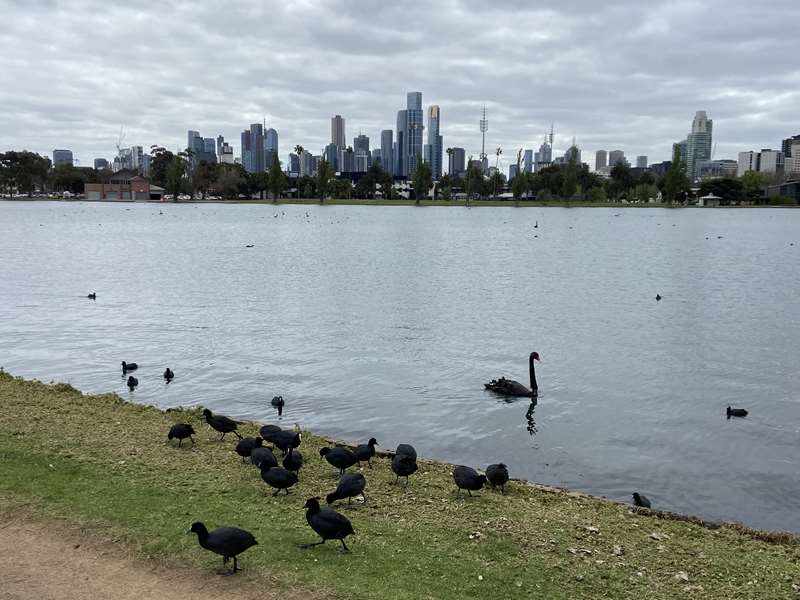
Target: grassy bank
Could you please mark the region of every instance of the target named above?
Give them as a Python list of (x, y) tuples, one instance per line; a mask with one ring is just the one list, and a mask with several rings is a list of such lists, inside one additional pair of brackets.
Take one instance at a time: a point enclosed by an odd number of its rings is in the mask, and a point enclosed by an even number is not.
[[(725, 527), (710, 529), (694, 523), (658, 518), (610, 502), (511, 482), (505, 496), (485, 489), (477, 499), (457, 501), (448, 465), (422, 462), (408, 489), (394, 486), (388, 459), (375, 459), (373, 469), (366, 468), (368, 503), (339, 507), (352, 521), (357, 534), (349, 543), (352, 555), (338, 556), (332, 544), (307, 551), (296, 546), (316, 539), (304, 521), (303, 500), (332, 491), (336, 480), (333, 470), (317, 456), (324, 439), (305, 433), (301, 449), (308, 462), (290, 496), (271, 497), (254, 467), (243, 464), (233, 451), (234, 440), (216, 441), (194, 409), (166, 412), (125, 402), (115, 395), (86, 396), (66, 385), (49, 385), (16, 379), (0, 371), (0, 503), (26, 502), (35, 510), (110, 529), (148, 557), (191, 563), (208, 570), (220, 567), (218, 558), (198, 549), (196, 538), (185, 533), (191, 521), (202, 520), (211, 526), (236, 525), (252, 531), (260, 542), (240, 560), (249, 578), (269, 573), (271, 586), (306, 589), (341, 598), (637, 598), (797, 598), (800, 581), (800, 546), (794, 538), (766, 541), (753, 534)], [(195, 424), (197, 445), (179, 449), (166, 444), (166, 433), (170, 425), (183, 420)], [(242, 431), (255, 435), (257, 425), (246, 424)]]

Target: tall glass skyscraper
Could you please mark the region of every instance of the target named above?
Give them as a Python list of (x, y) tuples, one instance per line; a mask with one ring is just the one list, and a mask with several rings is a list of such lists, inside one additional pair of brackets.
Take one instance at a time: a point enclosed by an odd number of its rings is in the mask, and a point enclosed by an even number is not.
[(391, 174), (394, 173), (393, 152), (393, 130), (383, 130), (381, 133), (381, 160), (383, 168), (386, 172)]
[(331, 143), (335, 144), (340, 151), (346, 149), (345, 136), (345, 119), (339, 115), (335, 115), (331, 120)]
[(247, 172), (258, 172), (266, 170), (265, 153), (265, 145), (263, 125), (259, 123), (251, 124), (250, 129), (242, 132), (241, 137), (241, 150), (242, 164)]
[(428, 156), (425, 160), (429, 160), (431, 164), (432, 176), (434, 180), (439, 180), (442, 175), (442, 163), (443, 137), (439, 134), (440, 128), (440, 109), (438, 105), (431, 105), (428, 110), (428, 137), (427, 152)]
[(394, 175), (400, 177), (408, 177), (407, 151), (408, 125), (407, 110), (400, 110), (397, 114), (397, 132), (394, 156)]
[(272, 165), (275, 158), (278, 157), (278, 134), (276, 130), (272, 128), (266, 129), (264, 142), (265, 148), (265, 169), (268, 170)]
[(686, 145), (686, 154), (687, 174), (691, 180), (699, 177), (699, 172), (702, 162), (710, 159), (712, 147), (712, 131), (713, 121), (707, 117), (706, 111), (697, 111), (693, 120), (691, 133), (687, 136)]
[(422, 102), (422, 92), (409, 92), (407, 95), (407, 124), (406, 128), (407, 134), (407, 141), (405, 145), (406, 166), (406, 175), (411, 176), (415, 171), (418, 163), (421, 159), (423, 155), (423, 134), (424, 128)]

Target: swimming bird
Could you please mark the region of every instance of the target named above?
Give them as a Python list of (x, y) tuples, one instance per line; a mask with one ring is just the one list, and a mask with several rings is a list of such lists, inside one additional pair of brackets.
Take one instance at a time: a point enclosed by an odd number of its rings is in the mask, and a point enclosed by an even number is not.
[(375, 446), (377, 442), (375, 438), (370, 438), (367, 444), (360, 444), (355, 448), (354, 453), (359, 462), (367, 461), (371, 469), (371, 459), (375, 454)]
[(323, 544), (328, 540), (339, 540), (342, 546), (340, 553), (350, 553), (346, 545), (344, 539), (349, 535), (354, 535), (355, 533), (351, 523), (345, 516), (327, 507), (322, 508), (320, 507), (318, 498), (309, 498), (305, 504), (307, 521), (310, 527), (323, 539), (319, 542), (301, 545), (300, 548), (309, 548)]
[(538, 227), (538, 220), (536, 220), (534, 227), (534, 229), (537, 229)]
[(486, 389), (502, 395), (518, 397), (531, 397), (533, 398), (538, 396), (538, 385), (536, 379), (535, 372), (534, 361), (541, 361), (538, 352), (532, 352), (529, 357), (530, 390), (522, 384), (513, 380), (509, 380), (504, 377), (493, 380), (489, 383), (484, 384)]
[(272, 450), (267, 447), (259, 446), (252, 449), (250, 456), (250, 460), (252, 464), (260, 468), (264, 465), (268, 465), (271, 467), (278, 467), (278, 462)]
[(282, 431), (281, 427), (274, 425), (268, 425), (263, 425), (260, 429), (260, 434), (263, 439), (271, 443), (275, 444), (275, 436), (278, 432)]
[(276, 496), (283, 488), (288, 496), (290, 488), (298, 482), (298, 477), (296, 473), (277, 466), (272, 467), (268, 465), (262, 464), (261, 469), (261, 479), (276, 491), (271, 495)]
[(138, 365), (135, 363), (127, 363), (124, 361), (121, 362), (122, 366), (122, 370), (123, 376), (129, 372), (130, 372), (134, 371), (138, 369)]
[(224, 439), (225, 434), (232, 432), (240, 439), (243, 437), (237, 431), (238, 426), (236, 422), (225, 416), (219, 415), (215, 415), (208, 409), (204, 409), (202, 413), (206, 421), (211, 428), (221, 433), (220, 440)]
[(256, 448), (262, 446), (262, 438), (258, 437), (253, 438), (251, 437), (247, 437), (240, 439), (235, 448), (235, 452), (240, 456), (241, 456), (243, 461), (251, 456), (251, 452)]
[(293, 448), (289, 448), (288, 452), (284, 458), (282, 462), (284, 468), (290, 471), (298, 472), (303, 464), (303, 457), (301, 453)]
[(744, 409), (737, 408), (733, 408), (728, 406), (726, 410), (726, 414), (728, 419), (732, 417), (736, 417), (743, 418), (748, 415), (748, 411)]
[(637, 492), (632, 493), (633, 500), (635, 505), (639, 507), (651, 508), (651, 503), (647, 497)]
[(249, 244), (249, 245), (244, 246), (247, 248), (253, 248), (254, 246), (253, 244)]
[(657, 293), (656, 297), (656, 301), (659, 301), (663, 298), (660, 296), (661, 295)]
[(88, 293), (87, 298), (92, 300), (96, 300), (96, 294), (97, 293), (93, 292), (89, 294)]
[(163, 377), (168, 385), (171, 382), (174, 377), (174, 373), (173, 372), (170, 368), (166, 368), (164, 372)]
[(362, 473), (347, 473), (341, 477), (334, 492), (327, 494), (326, 499), (327, 504), (331, 504), (338, 500), (347, 498), (351, 504), (352, 498), (361, 495), (366, 504), (366, 498), (363, 492), (366, 485), (366, 479)]
[(287, 430), (282, 430), (272, 435), (272, 443), (282, 451), (284, 455), (287, 453), (290, 448), (298, 448), (302, 440), (300, 431), (298, 432)]
[(189, 532), (197, 533), (200, 546), (223, 557), (223, 565), (227, 564), (229, 560), (233, 558), (233, 569), (229, 574), (234, 574), (238, 569), (237, 556), (258, 543), (252, 534), (244, 530), (233, 527), (222, 527), (209, 532), (202, 522), (194, 522)]
[(168, 440), (179, 439), (179, 447), (181, 447), (182, 441), (184, 439), (189, 438), (194, 445), (194, 441), (191, 436), (196, 433), (191, 424), (179, 423), (171, 427), (168, 433)]
[(271, 401), (271, 406), (278, 408), (278, 415), (282, 417), (282, 412), (284, 405), (284, 401), (282, 396), (274, 396)]
[(466, 489), (471, 497), (471, 491), (476, 491), (482, 489), (487, 480), (486, 475), (481, 475), (473, 468), (465, 466), (456, 466), (453, 471), (453, 479), (458, 488), (457, 497), (459, 496), (462, 489)]
[(132, 375), (128, 377), (127, 382), (127, 386), (132, 393), (134, 390), (138, 385), (138, 379), (134, 377)]
[(331, 448), (325, 447), (319, 451), (321, 457), (325, 458), (331, 465), (339, 469), (340, 473), (340, 476), (344, 474), (346, 469), (352, 466), (358, 462), (358, 460), (353, 452), (348, 449), (340, 447)]
[(392, 460), (391, 467), (396, 476), (395, 484), (399, 482), (399, 477), (406, 477), (406, 487), (409, 485), (409, 476), (418, 470), (418, 466), (415, 458), (410, 455), (402, 454), (395, 454)]
[(502, 493), (504, 493), (504, 487), (509, 479), (509, 474), (507, 466), (502, 463), (488, 465), (486, 469), (486, 478), (493, 488), (500, 487)]

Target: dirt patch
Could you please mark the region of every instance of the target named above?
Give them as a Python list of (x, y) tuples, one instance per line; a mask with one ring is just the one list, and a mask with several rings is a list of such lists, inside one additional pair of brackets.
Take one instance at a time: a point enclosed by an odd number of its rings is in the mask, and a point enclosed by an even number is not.
[(20, 600), (34, 598), (41, 600), (84, 600), (96, 598), (113, 598), (117, 600), (187, 600), (212, 600), (289, 599), (310, 598), (311, 594), (289, 594), (270, 590), (269, 580), (241, 573), (231, 578), (186, 567), (168, 567), (155, 562), (135, 558), (130, 550), (98, 535), (60, 521), (45, 521), (40, 519), (2, 514), (0, 518), (0, 600)]

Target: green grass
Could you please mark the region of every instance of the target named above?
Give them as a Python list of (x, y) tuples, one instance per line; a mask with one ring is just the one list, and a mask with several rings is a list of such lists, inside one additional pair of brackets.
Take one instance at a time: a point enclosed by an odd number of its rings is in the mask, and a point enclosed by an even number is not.
[[(115, 395), (85, 396), (67, 385), (46, 385), (0, 374), (0, 492), (2, 504), (27, 502), (36, 510), (108, 530), (149, 558), (190, 563), (209, 570), (220, 568), (218, 557), (202, 551), (187, 530), (192, 521), (203, 520), (210, 527), (234, 525), (253, 531), (260, 544), (243, 555), (241, 563), (250, 576), (270, 575), (270, 584), (319, 592), (340, 598), (637, 598), (798, 598), (793, 586), (800, 586), (800, 546), (791, 535), (767, 542), (751, 532), (726, 527), (710, 529), (695, 523), (661, 518), (606, 501), (512, 482), (505, 496), (486, 489), (474, 500), (457, 501), (448, 465), (423, 461), (408, 490), (394, 485), (387, 458), (376, 459), (372, 469), (366, 468), (368, 504), (336, 505), (352, 521), (357, 535), (348, 541), (353, 554), (340, 557), (333, 543), (307, 551), (296, 546), (317, 539), (305, 522), (302, 504), (307, 497), (323, 495), (335, 487), (335, 473), (317, 454), (325, 440), (305, 433), (301, 449), (308, 462), (290, 496), (273, 498), (254, 467), (243, 464), (233, 450), (234, 440), (216, 441), (196, 410), (166, 412), (125, 402)], [(167, 444), (165, 435), (172, 422), (191, 421), (199, 433), (196, 446), (178, 449)], [(257, 426), (247, 423), (243, 432), (254, 434)]]

